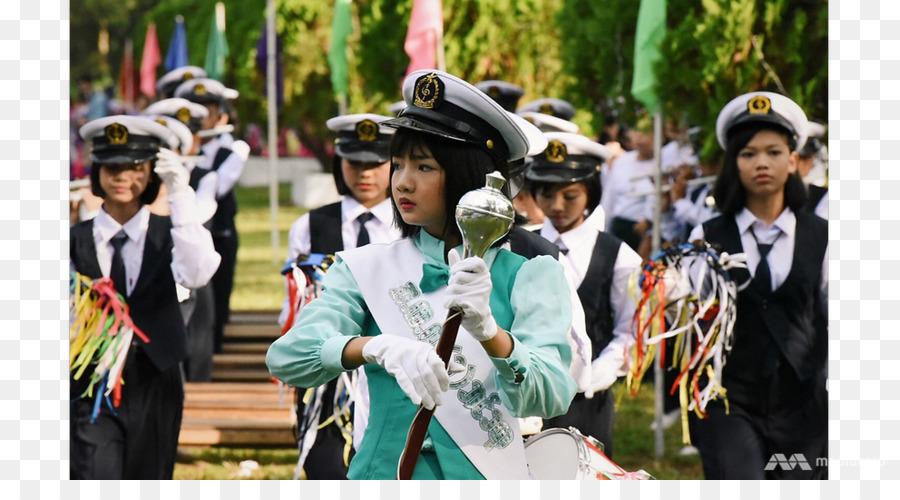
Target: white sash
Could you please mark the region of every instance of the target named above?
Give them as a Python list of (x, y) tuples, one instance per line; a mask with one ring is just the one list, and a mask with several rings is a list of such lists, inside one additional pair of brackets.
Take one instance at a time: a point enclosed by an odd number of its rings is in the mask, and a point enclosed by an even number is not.
[[(461, 327), (453, 350), (455, 359), (467, 368), (465, 372), (452, 376), (450, 389), (444, 398), (444, 403), (436, 408), (435, 417), (481, 474), (488, 479), (530, 479), (518, 420), (502, 405), (495, 382), (495, 368), (482, 346)], [(411, 239), (403, 239), (390, 244), (374, 244), (337, 254), (347, 264), (358, 284), (371, 313), (382, 333), (409, 337), (436, 345), (448, 310), (443, 305), (447, 286), (423, 295), (418, 285), (422, 277), (425, 258)]]

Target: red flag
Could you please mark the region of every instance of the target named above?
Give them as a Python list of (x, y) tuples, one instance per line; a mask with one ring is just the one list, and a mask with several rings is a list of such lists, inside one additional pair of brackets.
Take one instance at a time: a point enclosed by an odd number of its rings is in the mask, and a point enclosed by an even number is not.
[(120, 71), (119, 86), (122, 99), (125, 103), (129, 104), (134, 102), (136, 95), (136, 90), (134, 74), (135, 72), (133, 56), (133, 44), (130, 38), (126, 41), (123, 56), (123, 62)]
[(437, 68), (437, 58), (438, 44), (443, 35), (442, 0), (415, 0), (404, 46), (405, 51), (410, 57), (410, 63), (407, 69), (407, 77), (411, 72), (421, 69)]
[(140, 91), (145, 95), (149, 97), (156, 97), (156, 71), (158, 66), (161, 62), (161, 55), (157, 36), (155, 23), (151, 22), (148, 26), (144, 44), (140, 72)]

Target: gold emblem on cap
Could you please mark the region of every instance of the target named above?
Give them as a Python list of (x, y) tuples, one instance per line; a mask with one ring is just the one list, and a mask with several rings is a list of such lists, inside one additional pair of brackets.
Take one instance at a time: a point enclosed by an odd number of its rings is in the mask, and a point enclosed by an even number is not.
[(167, 127), (168, 127), (168, 123), (163, 119), (161, 118), (157, 118), (153, 121)]
[(357, 135), (360, 141), (367, 142), (371, 142), (377, 140), (378, 129), (378, 125), (371, 120), (366, 119), (358, 123), (356, 127)]
[(771, 108), (771, 102), (769, 98), (763, 95), (757, 95), (748, 101), (748, 110), (749, 114), (753, 115), (762, 114), (768, 114)]
[(199, 83), (195, 85), (193, 90), (194, 94), (199, 95), (204, 95), (208, 92), (204, 84), (199, 84)]
[(564, 161), (567, 153), (566, 145), (555, 139), (548, 143), (548, 145), (545, 151), (545, 156), (549, 162), (559, 163)]
[(187, 81), (193, 79), (193, 73), (189, 71), (187, 71), (183, 74), (182, 79), (182, 81)]
[(443, 90), (443, 82), (433, 73), (420, 77), (416, 84), (414, 92), (414, 106), (426, 109), (433, 109), (437, 103)]
[(540, 113), (552, 115), (554, 114), (554, 110), (552, 104), (548, 103), (545, 103), (540, 106), (539, 111)]
[(191, 119), (190, 112), (186, 107), (181, 107), (176, 113), (176, 118), (180, 121), (184, 123), (188, 123)]
[(117, 145), (126, 144), (128, 140), (128, 129), (123, 125), (119, 123), (112, 123), (105, 128), (105, 134), (110, 144)]

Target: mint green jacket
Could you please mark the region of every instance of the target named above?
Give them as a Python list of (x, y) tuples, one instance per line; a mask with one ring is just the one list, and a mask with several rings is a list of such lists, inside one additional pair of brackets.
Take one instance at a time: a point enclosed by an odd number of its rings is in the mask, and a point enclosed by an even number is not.
[[(495, 368), (495, 378), (502, 404), (516, 417), (537, 416), (548, 418), (565, 413), (576, 392), (576, 384), (568, 372), (571, 355), (567, 337), (571, 321), (571, 300), (562, 265), (550, 257), (543, 256), (530, 260), (507, 251), (491, 248), (484, 258), (491, 271), (493, 288), (490, 300), (492, 313), (499, 326), (511, 334), (514, 346), (509, 359), (490, 358)], [(340, 260), (330, 268), (324, 278), (322, 295), (304, 307), (294, 327), (269, 347), (266, 360), (270, 371), (277, 379), (298, 387), (316, 387), (347, 371), (340, 361), (346, 342), (357, 336), (373, 336), (381, 333), (348, 266)], [(385, 370), (378, 365), (366, 364), (365, 368), (369, 386), (370, 412), (364, 438), (350, 465), (348, 476), (352, 479), (393, 479), (408, 430), (417, 409)], [(481, 475), (436, 420), (432, 419), (423, 451), (412, 479), (483, 479)], [(445, 268), (443, 242), (422, 231), (412, 240), (428, 262)], [(385, 263), (385, 272), (390, 272), (390, 264)], [(517, 373), (524, 376), (516, 383)]]

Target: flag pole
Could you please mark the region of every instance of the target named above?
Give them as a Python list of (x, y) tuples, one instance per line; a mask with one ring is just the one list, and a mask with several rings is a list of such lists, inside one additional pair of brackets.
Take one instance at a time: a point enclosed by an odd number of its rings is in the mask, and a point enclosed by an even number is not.
[(443, 29), (439, 30), (436, 30), (436, 42), (437, 56), (436, 54), (437, 69), (441, 71), (446, 71), (445, 64), (445, 57), (443, 37)]
[(275, 15), (274, 0), (267, 0), (267, 81), (268, 137), (268, 159), (269, 199), (271, 223), (272, 262), (279, 262), (279, 253), (280, 241), (278, 227), (278, 180), (277, 163), (278, 159), (277, 138), (278, 133), (277, 126), (276, 62)]
[[(654, 114), (654, 179), (656, 202), (655, 206), (651, 245), (651, 255), (655, 254), (661, 249), (662, 189), (662, 175), (661, 154), (663, 130), (663, 116), (661, 110), (661, 105), (657, 104), (657, 110)], [(664, 385), (664, 372), (665, 368), (657, 364), (654, 371), (655, 413), (654, 417), (655, 427), (654, 434), (655, 440), (655, 458), (660, 461), (663, 457), (665, 449), (663, 421), (665, 392)], [(659, 349), (665, 349), (665, 340), (659, 344)]]

